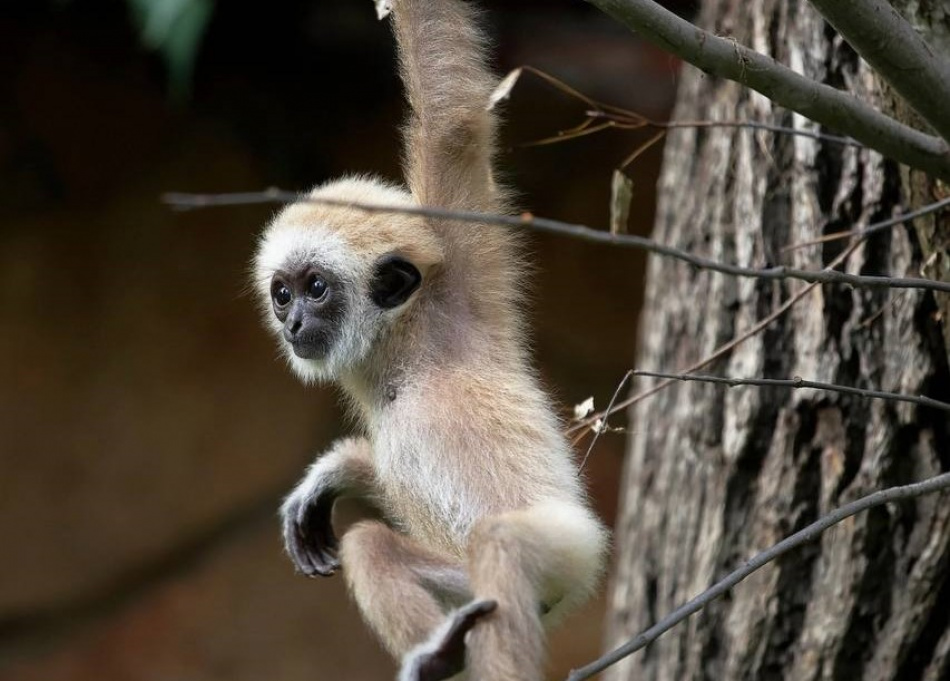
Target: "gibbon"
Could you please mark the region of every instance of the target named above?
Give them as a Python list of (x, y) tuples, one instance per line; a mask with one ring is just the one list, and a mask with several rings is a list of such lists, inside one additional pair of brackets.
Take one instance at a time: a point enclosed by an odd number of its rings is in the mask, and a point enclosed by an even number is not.
[[(474, 7), (462, 0), (392, 0), (391, 5), (401, 72), (412, 113), (404, 130), (404, 168), (407, 190), (368, 177), (349, 177), (316, 187), (309, 199), (333, 199), (333, 206), (304, 200), (285, 207), (265, 229), (253, 266), (266, 320), (295, 373), (305, 382), (334, 381), (342, 388), (362, 434), (339, 441), (318, 458), (281, 507), (286, 550), (302, 574), (328, 576), (340, 569), (365, 620), (392, 654), (402, 660), (401, 681), (437, 681), (465, 670), (473, 681), (539, 681), (543, 676), (545, 627), (590, 596), (602, 575), (608, 534), (590, 508), (559, 421), (529, 364), (522, 311), (523, 268), (515, 235), (505, 228), (395, 213), (368, 213), (345, 203), (499, 212), (509, 211), (506, 191), (495, 183), (492, 171), (497, 121), (489, 102), (497, 81), (485, 66), (485, 42)], [(343, 495), (361, 495), (379, 508), (385, 521), (359, 521), (337, 540), (330, 522), (334, 500)]]

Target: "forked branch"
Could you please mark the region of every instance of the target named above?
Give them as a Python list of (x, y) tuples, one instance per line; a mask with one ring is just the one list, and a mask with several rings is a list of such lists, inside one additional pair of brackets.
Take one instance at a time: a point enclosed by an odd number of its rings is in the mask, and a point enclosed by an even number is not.
[(950, 182), (950, 147), (945, 140), (909, 127), (889, 117), (849, 94), (805, 77), (767, 57), (728, 38), (721, 38), (703, 30), (662, 7), (652, 0), (588, 0), (593, 4), (650, 42), (710, 74), (732, 80), (759, 92), (777, 104), (851, 137), (886, 156)]
[(950, 56), (933, 50), (914, 29), (887, 0), (810, 0), (824, 17), (888, 84), (906, 100), (945, 140), (950, 141)]

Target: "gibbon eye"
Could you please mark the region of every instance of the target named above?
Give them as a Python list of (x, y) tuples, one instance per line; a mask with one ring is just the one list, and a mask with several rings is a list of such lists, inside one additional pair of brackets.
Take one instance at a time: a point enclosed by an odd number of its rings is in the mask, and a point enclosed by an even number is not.
[(275, 281), (272, 287), (272, 297), (275, 303), (279, 307), (283, 307), (290, 303), (292, 298), (292, 293), (288, 287), (283, 282)]
[(324, 296), (328, 288), (327, 283), (322, 277), (314, 275), (308, 282), (307, 287), (307, 294), (312, 298), (318, 300)]

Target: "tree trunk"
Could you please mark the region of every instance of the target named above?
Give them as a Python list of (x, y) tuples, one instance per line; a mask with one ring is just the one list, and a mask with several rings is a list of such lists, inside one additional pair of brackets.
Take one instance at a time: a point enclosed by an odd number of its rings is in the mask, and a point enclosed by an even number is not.
[[(749, 556), (787, 536), (837, 506), (881, 488), (916, 481), (950, 469), (950, 418), (935, 410), (826, 392), (678, 383), (635, 406), (616, 537), (618, 560), (612, 594), (608, 646), (618, 645), (728, 573)], [(879, 508), (841, 523), (815, 542), (758, 571), (728, 595), (606, 673), (606, 679), (739, 679), (950, 680), (950, 493)], [(908, 209), (947, 195), (950, 190), (864, 150), (785, 135), (728, 128), (673, 131), (667, 145), (654, 238), (722, 260), (757, 266), (784, 262), (819, 270), (841, 252), (847, 241), (783, 253), (784, 246), (891, 216), (898, 205)], [(950, 400), (950, 295), (826, 286), (815, 289), (766, 329), (703, 371), (728, 376), (799, 377)], [(805, 284), (734, 279), (655, 257), (650, 262), (637, 369), (683, 369), (765, 318)], [(803, 0), (705, 0), (699, 24), (717, 34), (730, 36), (814, 78), (845, 89), (906, 120), (910, 118), (872, 72)], [(950, 279), (950, 214), (874, 236), (847, 260), (847, 271)], [(675, 117), (682, 120), (743, 119), (814, 129), (811, 123), (773, 107), (767, 99), (689, 68), (684, 71)], [(908, 2), (919, 28), (932, 30), (932, 44), (947, 49), (950, 17), (937, 11), (940, 2)]]

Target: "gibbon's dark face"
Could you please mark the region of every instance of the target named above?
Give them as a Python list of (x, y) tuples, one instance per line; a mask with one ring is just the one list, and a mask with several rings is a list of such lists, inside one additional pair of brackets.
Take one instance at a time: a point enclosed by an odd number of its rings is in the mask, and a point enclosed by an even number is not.
[[(327, 270), (309, 264), (290, 270), (277, 270), (272, 279), (270, 293), (274, 313), (283, 326), (282, 335), (291, 346), (295, 355), (302, 359), (319, 360), (325, 358), (343, 332), (347, 313), (347, 298), (343, 282)], [(381, 310), (394, 309), (404, 304), (421, 283), (421, 274), (415, 266), (400, 256), (390, 255), (379, 259), (375, 265), (369, 287), (370, 300)]]
[(346, 298), (340, 281), (329, 272), (311, 265), (307, 265), (289, 271), (279, 270), (273, 276), (270, 289), (272, 306), (277, 319), (283, 324), (282, 336), (291, 345), (295, 355), (303, 359), (322, 359), (328, 354), (340, 332), (346, 312)]

